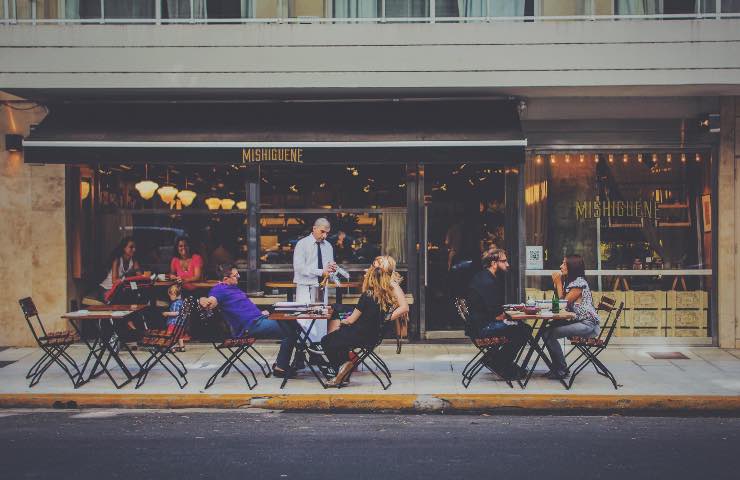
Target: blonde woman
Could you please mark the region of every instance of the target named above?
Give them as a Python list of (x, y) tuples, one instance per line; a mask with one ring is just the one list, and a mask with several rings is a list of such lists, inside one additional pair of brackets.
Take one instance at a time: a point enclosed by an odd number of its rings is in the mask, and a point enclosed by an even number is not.
[(355, 366), (354, 362), (348, 361), (349, 351), (353, 348), (364, 346), (372, 346), (378, 339), (385, 320), (394, 320), (408, 313), (409, 309), (404, 293), (400, 286), (401, 276), (395, 271), (396, 263), (391, 256), (380, 256), (375, 258), (372, 264), (365, 274), (362, 287), (362, 294), (352, 314), (339, 322), (339, 328), (322, 338), (323, 350), (333, 368), (337, 371), (337, 376), (326, 384), (330, 387), (338, 387), (352, 371)]

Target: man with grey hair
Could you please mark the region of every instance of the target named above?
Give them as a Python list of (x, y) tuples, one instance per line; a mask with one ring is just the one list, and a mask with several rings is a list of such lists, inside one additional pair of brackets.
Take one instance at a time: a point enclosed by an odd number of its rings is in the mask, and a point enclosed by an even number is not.
[[(329, 222), (326, 218), (320, 217), (314, 223), (311, 234), (298, 241), (295, 248), (293, 257), (294, 275), (294, 282), (296, 286), (296, 302), (310, 302), (310, 287), (319, 284), (325, 275), (333, 273), (336, 269), (333, 253), (333, 247), (326, 239), (331, 227)], [(326, 333), (326, 322), (315, 322), (310, 336), (311, 340), (318, 342)]]

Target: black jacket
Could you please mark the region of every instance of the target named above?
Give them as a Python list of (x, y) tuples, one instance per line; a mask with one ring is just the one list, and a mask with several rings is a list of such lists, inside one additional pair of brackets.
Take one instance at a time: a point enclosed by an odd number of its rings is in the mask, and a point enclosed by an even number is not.
[(505, 302), (505, 287), (502, 273), (497, 277), (488, 270), (483, 270), (476, 274), (473, 278), (470, 284), (468, 298), (470, 318), (470, 323), (466, 327), (466, 335), (473, 337), (477, 337), (482, 328), (492, 321), (504, 311), (503, 306)]

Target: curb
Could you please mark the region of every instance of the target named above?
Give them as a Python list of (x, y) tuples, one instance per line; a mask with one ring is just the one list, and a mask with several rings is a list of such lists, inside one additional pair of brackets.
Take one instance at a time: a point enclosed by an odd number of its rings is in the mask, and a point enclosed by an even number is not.
[(240, 394), (55, 394), (0, 394), (0, 408), (51, 408), (55, 407), (80, 408), (146, 408), (150, 409), (213, 408), (227, 409), (240, 408), (260, 408), (274, 410), (301, 411), (358, 411), (445, 412), (449, 413), (500, 410), (506, 411), (559, 413), (580, 411), (607, 412), (635, 412), (740, 413), (740, 396), (605, 395), (578, 395), (448, 394), (368, 394), (294, 394), (288, 395)]

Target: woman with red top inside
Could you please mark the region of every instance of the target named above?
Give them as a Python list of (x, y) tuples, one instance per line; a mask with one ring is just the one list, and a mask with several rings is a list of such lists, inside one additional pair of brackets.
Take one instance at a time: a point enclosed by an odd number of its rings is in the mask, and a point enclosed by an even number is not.
[(194, 288), (188, 286), (189, 283), (200, 281), (203, 275), (203, 260), (200, 255), (192, 253), (189, 238), (181, 236), (175, 240), (175, 255), (172, 259), (170, 267), (170, 275), (177, 282), (182, 284), (184, 289), (191, 290)]

